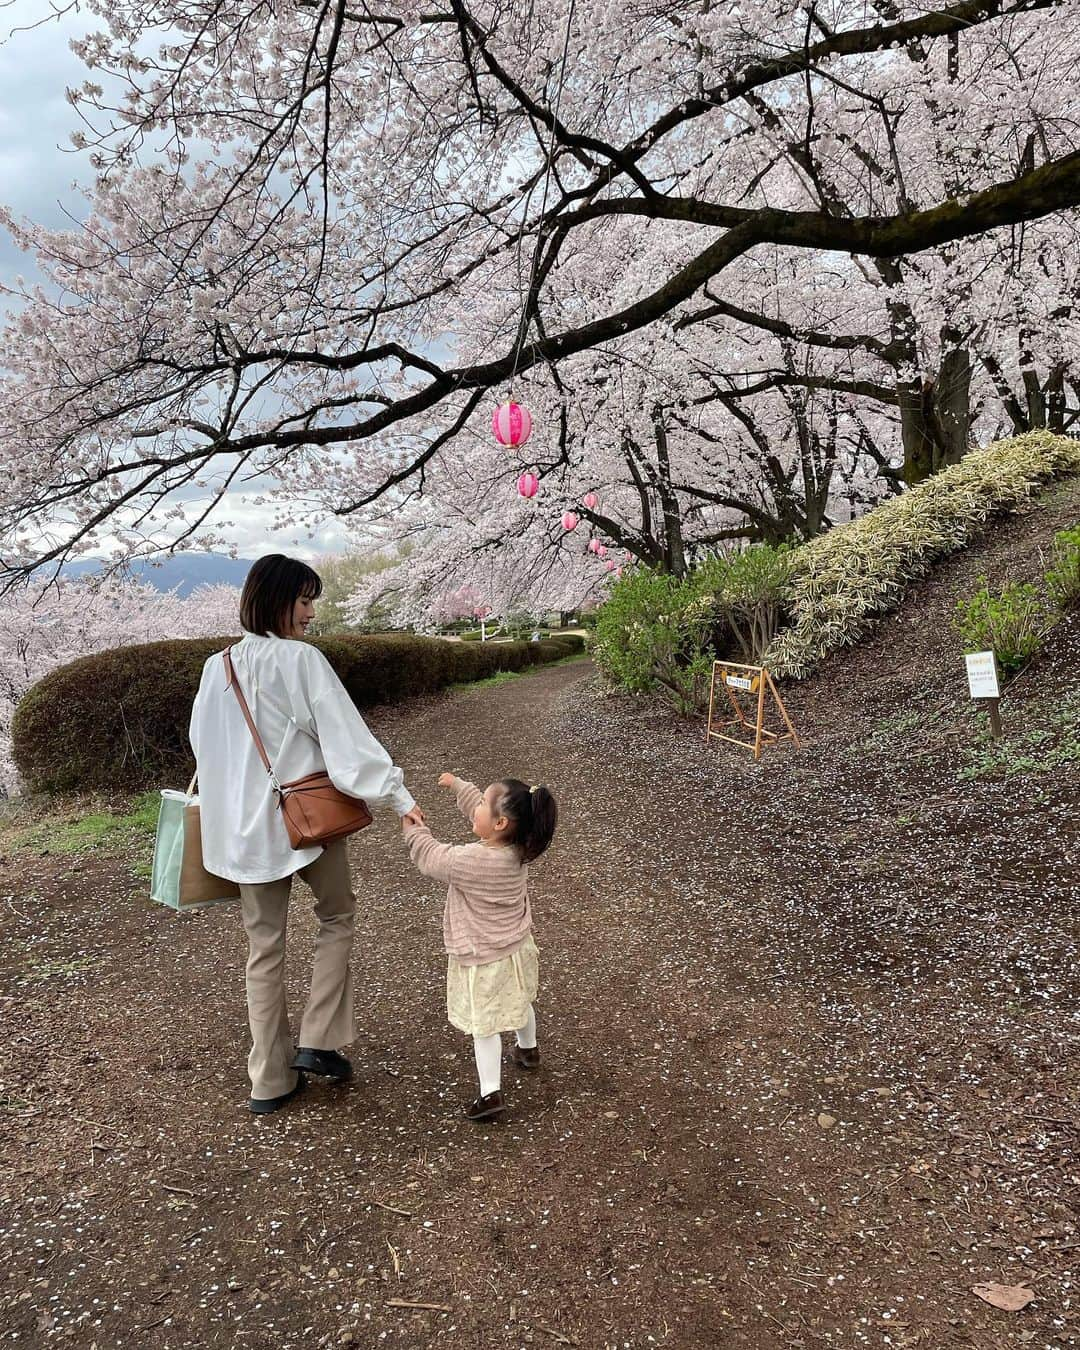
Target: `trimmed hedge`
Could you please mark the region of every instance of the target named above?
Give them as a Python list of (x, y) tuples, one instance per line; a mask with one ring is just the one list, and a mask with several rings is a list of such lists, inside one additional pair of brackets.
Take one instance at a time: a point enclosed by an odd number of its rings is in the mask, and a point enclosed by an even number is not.
[[(81, 659), (53, 671), (31, 688), (18, 705), (12, 727), (14, 759), (25, 784), (36, 791), (70, 791), (122, 787), (132, 790), (185, 785), (194, 767), (187, 738), (190, 712), (205, 660), (237, 639), (226, 637), (214, 639), (174, 640), (114, 649)], [(398, 634), (382, 635), (336, 635), (313, 640), (333, 666), (358, 708), (397, 702), (444, 687), (561, 659), (581, 651), (581, 643), (546, 641), (473, 645)]]
[(764, 660), (775, 675), (803, 678), (833, 650), (858, 642), (876, 617), (896, 606), (909, 584), (929, 571), (936, 560), (963, 548), (993, 514), (1016, 510), (1052, 478), (1080, 472), (1080, 442), (1044, 431), (1028, 433), (967, 454), (960, 462), (861, 517), (799, 547), (792, 555), (793, 573), (789, 588), (790, 625), (775, 638)]
[(548, 639), (570, 647), (575, 654), (583, 654), (587, 647), (587, 640), (584, 634), (576, 632), (564, 632), (556, 630), (548, 633)]

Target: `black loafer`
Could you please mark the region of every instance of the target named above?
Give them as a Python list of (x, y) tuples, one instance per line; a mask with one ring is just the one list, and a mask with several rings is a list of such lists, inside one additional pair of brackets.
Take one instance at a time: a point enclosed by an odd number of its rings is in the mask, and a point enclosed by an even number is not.
[(540, 1066), (540, 1054), (539, 1047), (525, 1048), (514, 1044), (512, 1052), (512, 1057), (515, 1064), (520, 1068), (528, 1072), (536, 1071)]
[(501, 1090), (478, 1097), (466, 1107), (464, 1113), (467, 1119), (476, 1122), (494, 1118), (503, 1114), (505, 1110), (505, 1105)]
[(352, 1075), (352, 1066), (349, 1060), (337, 1051), (300, 1047), (296, 1053), (292, 1067), (339, 1081), (348, 1080)]
[(298, 1073), (295, 1087), (288, 1093), (269, 1099), (249, 1098), (249, 1108), (252, 1114), (261, 1115), (273, 1113), (283, 1107), (286, 1103), (305, 1089), (306, 1081), (303, 1073)]

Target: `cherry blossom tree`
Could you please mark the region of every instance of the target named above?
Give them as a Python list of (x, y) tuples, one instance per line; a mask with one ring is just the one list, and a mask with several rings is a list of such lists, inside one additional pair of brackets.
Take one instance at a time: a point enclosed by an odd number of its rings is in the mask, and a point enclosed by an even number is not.
[[(1076, 123), (1077, 8), (1066, 0), (959, 0), (932, 10), (913, 3), (674, 3), (506, 5), (404, 2), (385, 14), (339, 0), (256, 6), (241, 0), (91, 0), (100, 29), (78, 46), (91, 74), (74, 99), (86, 123), (78, 141), (99, 174), (82, 227), (57, 232), (7, 219), (16, 240), (35, 253), (46, 283), (23, 291), (5, 339), (0, 435), (8, 473), (0, 491), (0, 535), (7, 578), (91, 548), (108, 532), (127, 553), (194, 538), (213, 541), (220, 495), (253, 476), (269, 474), (344, 516), (421, 491), (489, 414), (492, 394), (549, 381), (573, 358), (700, 306), (706, 285), (731, 304), (723, 279), (760, 248), (856, 259), (883, 282), (892, 343), (905, 342), (897, 398), (923, 397), (903, 294), (915, 256), (962, 257), (971, 236), (1020, 228), (1080, 202)], [(617, 256), (625, 240), (660, 236), (663, 271), (628, 270), (614, 289), (598, 260)], [(942, 352), (970, 351), (964, 335), (944, 334)]]
[[(1071, 224), (1066, 231), (1029, 226), (1025, 247), (984, 240), (949, 265), (925, 255), (908, 263), (902, 287), (881, 285), (876, 273), (860, 277), (846, 264), (835, 287), (822, 287), (795, 268), (778, 269), (777, 285), (754, 286), (752, 277), (728, 283), (738, 302), (706, 287), (704, 305), (683, 317), (681, 323), (721, 328), (726, 336), (740, 332), (747, 346), (746, 370), (724, 372), (719, 385), (731, 407), (782, 389), (835, 394), (849, 410), (874, 409), (895, 431), (904, 454), (897, 474), (891, 446), (867, 434), (864, 444), (884, 475), (915, 482), (962, 456), (970, 446), (1001, 434), (1043, 427), (1066, 433), (1080, 418), (1080, 329), (1071, 296), (1076, 294), (1078, 251)], [(901, 312), (912, 341), (897, 341), (890, 329)]]
[[(805, 258), (790, 258), (775, 271), (787, 273), (783, 295), (759, 291), (756, 304), (746, 304), (745, 266), (732, 268), (705, 292), (710, 303), (685, 321), (744, 325), (774, 339), (773, 347), (829, 350), (850, 364), (829, 376), (829, 388), (896, 408), (904, 454), (903, 477), (913, 483), (961, 457), (974, 440), (980, 416), (991, 420), (1001, 402), (1015, 431), (1043, 425), (1062, 432), (1078, 414), (1075, 303), (1078, 235), (1076, 213), (1066, 213), (971, 240), (944, 242), (909, 257), (857, 256), (847, 261), (838, 305), (799, 305), (809, 277)], [(812, 135), (804, 104), (767, 104), (754, 93), (749, 100), (775, 142), (776, 158), (764, 171), (763, 188), (776, 176), (782, 192), (794, 174), (818, 208), (841, 217), (857, 211), (915, 211), (926, 190), (955, 198), (977, 189), (985, 174), (1029, 169), (1045, 154), (1057, 127), (1074, 122), (1076, 106), (1058, 93), (1072, 84), (1077, 38), (1074, 12), (1064, 24), (1043, 21), (1004, 35), (987, 27), (934, 44), (920, 37), (904, 43), (897, 62), (877, 65), (859, 87), (827, 78), (816, 92), (815, 116), (827, 129), (823, 138)], [(995, 110), (1020, 100), (1028, 114), (1015, 123)], [(835, 138), (850, 152), (830, 159), (821, 145)], [(774, 360), (776, 378), (790, 384), (793, 373)], [(891, 5), (874, 5), (883, 19), (892, 17)], [(973, 126), (992, 127), (990, 135), (972, 135)]]
[[(746, 401), (725, 395), (744, 345), (711, 327), (658, 324), (561, 363), (555, 377), (531, 383), (529, 401), (538, 422), (555, 430), (515, 450), (498, 447), (490, 436), (465, 430), (437, 476), (403, 502), (365, 515), (366, 527), (378, 530), (382, 549), (408, 540), (409, 563), (370, 579), (356, 590), (352, 613), (359, 619), (376, 599), (397, 623), (430, 624), (446, 618), (445, 600), (461, 588), (491, 606), (496, 615), (573, 609), (602, 598), (608, 580), (625, 565), (642, 564), (678, 574), (710, 551), (754, 539), (777, 543), (810, 537), (897, 488), (897, 473), (886, 479), (863, 443), (869, 427), (884, 438), (873, 412), (855, 416), (834, 394), (782, 388)], [(524, 467), (536, 472), (540, 490), (529, 500), (518, 494), (517, 480)]]

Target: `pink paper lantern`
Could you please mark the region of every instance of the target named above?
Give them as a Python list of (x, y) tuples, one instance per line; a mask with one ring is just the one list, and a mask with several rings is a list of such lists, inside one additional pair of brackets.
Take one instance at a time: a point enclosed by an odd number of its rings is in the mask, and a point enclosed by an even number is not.
[(527, 499), (535, 497), (538, 491), (539, 483), (538, 476), (530, 471), (525, 471), (519, 478), (517, 484), (517, 489), (520, 495)]
[(561, 521), (563, 529), (568, 532), (575, 530), (579, 522), (578, 516), (570, 511), (566, 511), (562, 516)]
[(601, 546), (597, 539), (591, 539), (588, 544), (588, 551), (594, 554), (598, 554)]
[(583, 505), (590, 510), (594, 509), (598, 503), (598, 498), (596, 494), (590, 491), (583, 496)]
[(528, 441), (532, 431), (532, 418), (527, 408), (514, 402), (507, 402), (497, 407), (492, 418), (492, 431), (497, 441), (504, 446), (517, 447)]
[(598, 557), (599, 556), (601, 558), (607, 555), (607, 549), (605, 545), (599, 544), (596, 551)]
[(623, 566), (618, 566), (615, 570), (615, 575), (617, 579), (621, 579), (623, 575)]
[(616, 570), (616, 565), (613, 561), (609, 560), (606, 564), (606, 571), (610, 573)]

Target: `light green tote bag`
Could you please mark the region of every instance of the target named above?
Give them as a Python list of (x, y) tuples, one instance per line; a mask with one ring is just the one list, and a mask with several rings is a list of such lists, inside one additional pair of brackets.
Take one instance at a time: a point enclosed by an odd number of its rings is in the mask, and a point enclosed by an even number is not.
[(179, 912), (239, 898), (239, 888), (236, 883), (213, 875), (203, 866), (198, 798), (195, 794), (196, 776), (192, 780), (186, 793), (169, 789), (162, 789), (152, 867), (150, 898)]

